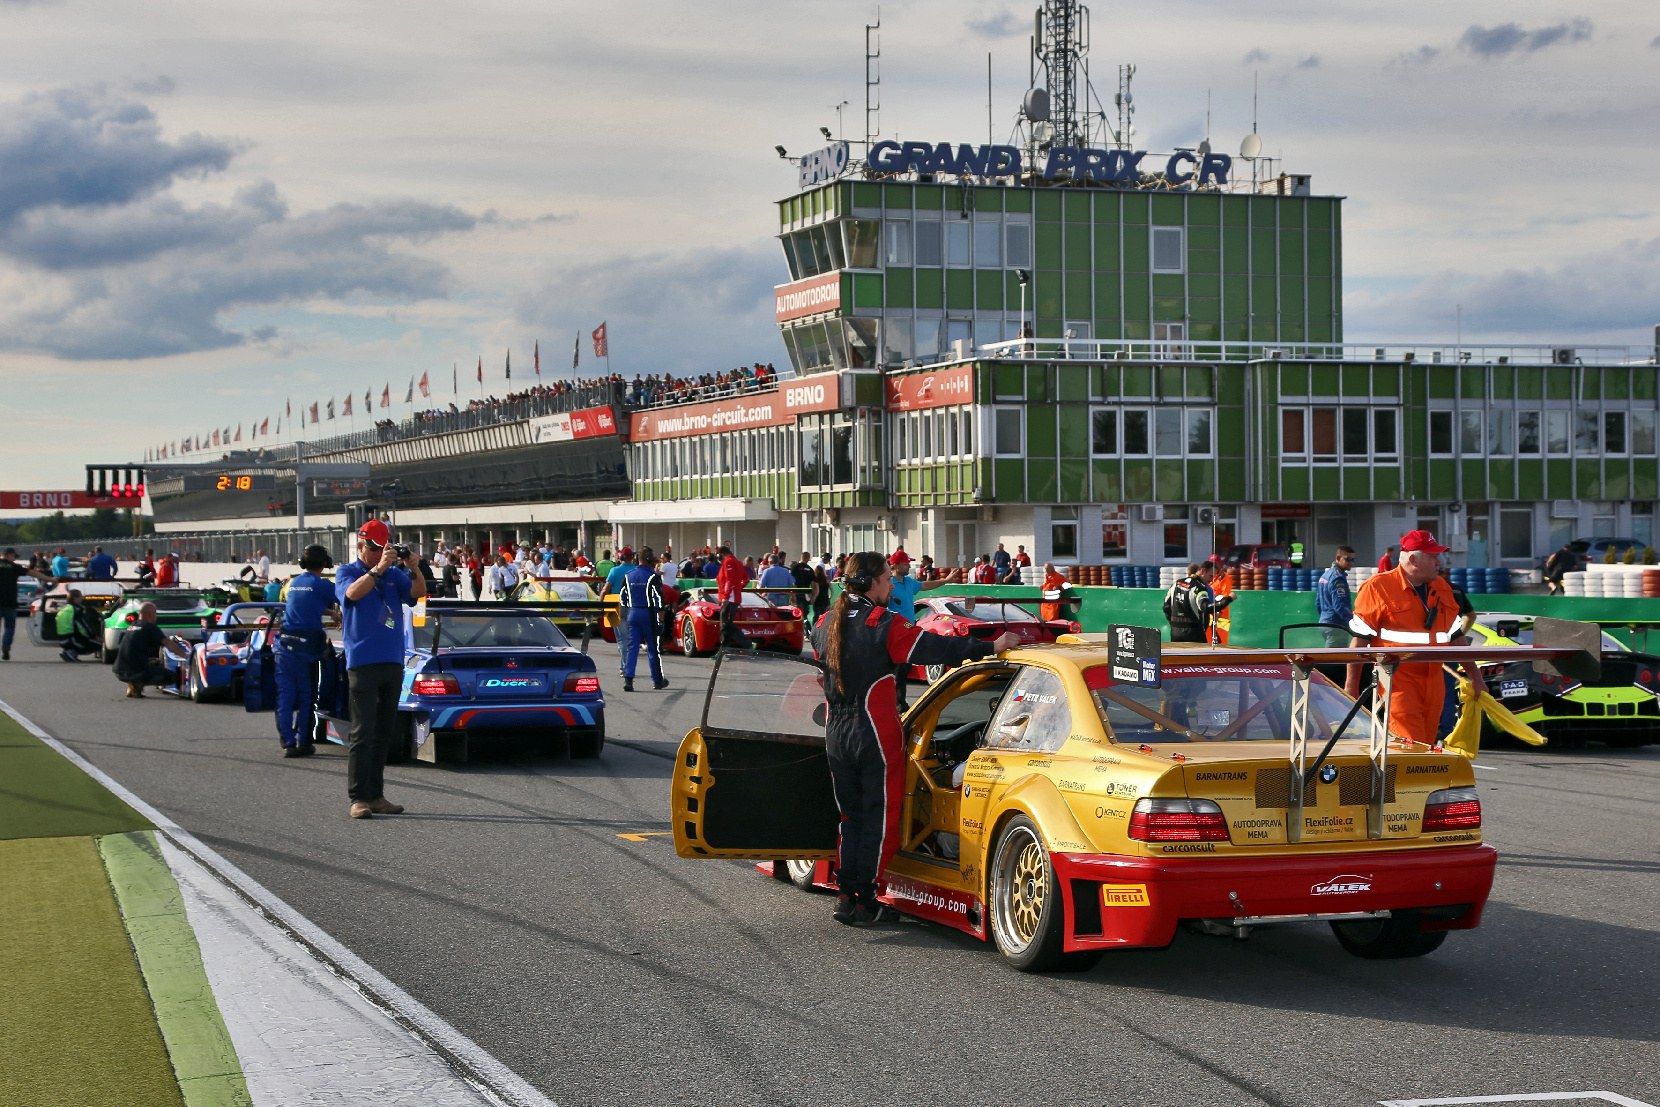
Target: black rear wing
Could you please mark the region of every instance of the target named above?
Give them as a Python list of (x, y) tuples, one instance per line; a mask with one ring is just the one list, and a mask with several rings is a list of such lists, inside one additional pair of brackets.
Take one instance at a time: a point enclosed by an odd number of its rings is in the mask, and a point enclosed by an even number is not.
[(610, 613), (615, 614), (617, 602), (515, 601), (472, 601), (456, 599), (430, 599), (416, 605), (416, 617), (434, 621), (432, 650), (435, 657), (441, 652), (442, 620), (445, 615), (476, 615), (514, 616), (551, 619), (558, 615), (581, 615), (584, 623), (580, 649), (586, 655), (595, 627)]

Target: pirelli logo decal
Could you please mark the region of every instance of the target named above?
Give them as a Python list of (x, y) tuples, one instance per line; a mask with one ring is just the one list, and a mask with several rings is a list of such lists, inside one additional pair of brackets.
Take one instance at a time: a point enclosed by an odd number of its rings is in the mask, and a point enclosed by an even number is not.
[(1101, 890), (1103, 907), (1123, 907), (1148, 906), (1150, 901), (1145, 884), (1104, 884)]

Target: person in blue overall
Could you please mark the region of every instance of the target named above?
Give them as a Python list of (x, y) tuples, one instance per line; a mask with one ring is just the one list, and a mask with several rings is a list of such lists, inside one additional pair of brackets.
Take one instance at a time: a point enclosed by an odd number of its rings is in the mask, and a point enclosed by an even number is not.
[(617, 589), (627, 632), (627, 646), (624, 656), (624, 691), (632, 692), (639, 651), (643, 644), (646, 648), (654, 689), (663, 689), (669, 685), (662, 673), (658, 641), (660, 621), (665, 604), (661, 578), (646, 558), (639, 563), (632, 563), (619, 581)]
[(334, 583), (318, 574), (334, 565), (330, 553), (321, 545), (310, 545), (303, 551), (299, 562), (302, 572), (291, 579), (280, 631), (273, 645), (277, 691), (276, 720), (284, 757), (301, 757), (313, 754), (316, 725), (315, 709), (320, 664), (331, 648), (324, 635), (323, 615), (337, 605)]

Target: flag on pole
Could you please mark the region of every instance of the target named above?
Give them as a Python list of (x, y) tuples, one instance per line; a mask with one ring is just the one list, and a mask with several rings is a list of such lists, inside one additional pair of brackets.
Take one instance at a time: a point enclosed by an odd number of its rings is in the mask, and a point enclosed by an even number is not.
[(292, 404), (291, 397), (287, 400), (285, 413), (287, 417), (292, 418)]
[(428, 376), (425, 370), (419, 381), (418, 386), (421, 394), (424, 399), (430, 396)]
[(537, 340), (533, 352), (534, 368), (535, 374), (539, 379), (540, 375), (539, 350), (539, 340)]
[(579, 367), (580, 351), (580, 331), (573, 342), (573, 360), (572, 365), (573, 371)]
[(406, 393), (405, 403), (408, 404), (413, 402), (414, 389), (415, 385), (414, 378), (412, 377)]
[(480, 357), (477, 364), (476, 375), (477, 382), (482, 385), (482, 358)]
[(381, 408), (390, 408), (390, 391), (389, 382), (383, 387), (383, 391), (380, 404)]
[(607, 325), (604, 321), (592, 332), (595, 356), (603, 358), (608, 356)]
[(353, 413), (353, 394), (348, 394), (344, 399), (342, 413), (345, 416), (351, 416)]
[(452, 362), (452, 395), (458, 394), (458, 368), (457, 364)]
[(216, 427), (213, 431), (211, 441), (213, 446), (218, 446), (220, 443), (220, 432)]
[(242, 425), (238, 424), (236, 428), (235, 438), (234, 441), (239, 442), (242, 440)]
[(279, 416), (277, 422), (275, 434), (280, 437), (282, 432), (282, 416)]
[[(310, 422), (314, 424), (319, 421), (319, 402), (313, 402), (310, 406)], [(332, 400), (329, 405), (332, 407)]]
[(332, 422), (335, 418), (335, 401), (332, 397), (328, 402), (327, 418)]
[(366, 389), (363, 409), (366, 415), (370, 414), (373, 408), (372, 399), (372, 394), (370, 390)]
[[(261, 436), (268, 436), (269, 432), (269, 426), (270, 422), (269, 417), (262, 420), (261, 429)], [(279, 418), (279, 429), (280, 427), (280, 416)]]
[(223, 440), (224, 444), (229, 445), (231, 441), (231, 428), (228, 424), (224, 429)]
[(511, 364), (510, 349), (506, 354), (505, 377), (507, 380), (511, 380)]

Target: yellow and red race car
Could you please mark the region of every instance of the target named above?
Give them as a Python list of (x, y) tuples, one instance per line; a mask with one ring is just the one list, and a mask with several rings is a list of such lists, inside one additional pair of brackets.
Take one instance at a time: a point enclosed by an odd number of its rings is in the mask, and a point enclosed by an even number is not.
[[(1438, 661), (1553, 659), (1576, 652), (1522, 647), (1266, 650), (1182, 646), (1142, 664), (1114, 664), (1113, 644), (1068, 635), (1056, 644), (1023, 648), (947, 672), (906, 712), (907, 773), (898, 852), (883, 874), (883, 903), (991, 941), (1022, 970), (1085, 967), (1109, 949), (1167, 946), (1180, 925), (1243, 937), (1257, 926), (1326, 920), (1345, 949), (1366, 958), (1419, 956), (1438, 948), (1449, 931), (1477, 927), (1490, 889), (1497, 854), (1481, 840), (1482, 811), (1470, 764), (1464, 757), (1390, 736), (1386, 705), (1371, 717), (1311, 667), (1350, 661)], [(681, 743), (670, 798), (677, 852), (686, 857), (751, 859), (805, 888), (833, 888), (838, 815), (824, 753), (821, 670), (809, 659), (734, 653), (718, 660), (702, 721)]]

